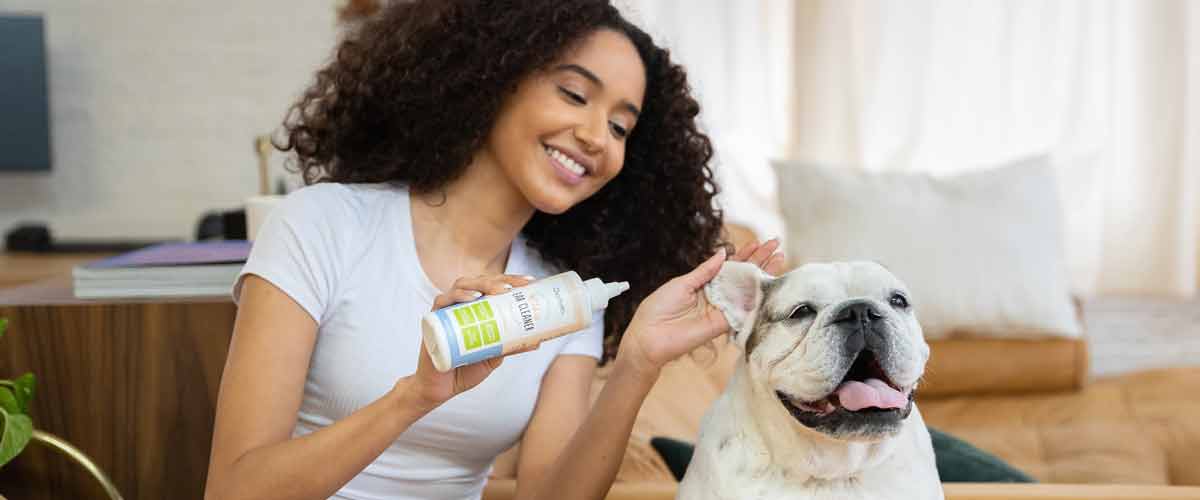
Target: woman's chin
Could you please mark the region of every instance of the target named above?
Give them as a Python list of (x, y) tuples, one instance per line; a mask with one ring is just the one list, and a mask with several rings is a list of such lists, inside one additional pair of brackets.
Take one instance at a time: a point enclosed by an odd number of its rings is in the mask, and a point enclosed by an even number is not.
[(571, 208), (580, 201), (577, 196), (566, 193), (560, 193), (540, 192), (529, 198), (530, 203), (537, 211), (555, 215), (562, 214)]
[(537, 211), (555, 215), (559, 215), (570, 209), (575, 204), (556, 200), (554, 201), (534, 201), (533, 205)]
[(555, 215), (562, 214), (587, 197), (580, 193), (579, 186), (570, 187), (551, 182), (528, 187), (522, 191), (528, 201), (537, 211)]

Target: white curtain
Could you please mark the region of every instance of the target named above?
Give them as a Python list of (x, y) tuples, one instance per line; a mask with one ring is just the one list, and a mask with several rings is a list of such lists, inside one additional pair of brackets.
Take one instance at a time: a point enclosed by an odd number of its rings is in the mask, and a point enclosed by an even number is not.
[(687, 67), (690, 82), (702, 105), (701, 122), (713, 140), (716, 150), (715, 172), (723, 191), (718, 198), (728, 220), (752, 229), (763, 239), (783, 234), (783, 226), (777, 206), (775, 179), (768, 160), (786, 154), (790, 138), (793, 52), (793, 2), (789, 0), (616, 0), (624, 13), (653, 36), (656, 42), (669, 48), (673, 59)]
[(1061, 184), (1070, 271), (1076, 290), (1086, 293), (1194, 294), (1200, 284), (1200, 3), (1181, 0), (909, 0), (903, 1), (809, 0), (796, 3), (794, 117), (789, 155), (809, 162), (949, 174), (1039, 153), (1050, 153)]

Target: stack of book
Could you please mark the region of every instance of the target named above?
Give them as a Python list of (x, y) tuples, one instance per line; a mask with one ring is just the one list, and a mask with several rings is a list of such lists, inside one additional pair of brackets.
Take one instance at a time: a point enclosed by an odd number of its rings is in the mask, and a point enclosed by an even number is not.
[(189, 243), (167, 243), (153, 246), (75, 267), (73, 271), (75, 297), (80, 298), (180, 297), (213, 296), (229, 295), (233, 285), (250, 252), (250, 242), (237, 240)]

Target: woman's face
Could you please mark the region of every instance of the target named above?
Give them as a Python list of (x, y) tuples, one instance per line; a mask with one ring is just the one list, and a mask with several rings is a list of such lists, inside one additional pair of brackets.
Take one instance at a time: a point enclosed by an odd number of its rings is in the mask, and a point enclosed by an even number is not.
[(593, 194), (619, 173), (623, 165), (627, 138), (637, 122), (645, 90), (645, 69), (635, 47), (625, 35), (609, 30), (600, 30), (588, 36), (560, 60), (527, 78), (505, 102), (481, 153), (491, 157), (535, 209), (549, 213), (559, 214)]

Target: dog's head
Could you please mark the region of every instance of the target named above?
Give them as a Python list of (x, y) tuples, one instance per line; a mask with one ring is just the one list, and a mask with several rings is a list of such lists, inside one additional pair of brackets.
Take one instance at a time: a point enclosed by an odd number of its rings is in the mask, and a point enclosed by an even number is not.
[(733, 340), (744, 352), (748, 375), (757, 392), (778, 401), (776, 412), (789, 416), (801, 425), (834, 438), (849, 441), (877, 441), (897, 434), (912, 408), (912, 395), (930, 354), (905, 285), (884, 267), (872, 262), (808, 264), (775, 279), (752, 264), (727, 261), (718, 276), (704, 289), (708, 300), (724, 312), (732, 328)]

